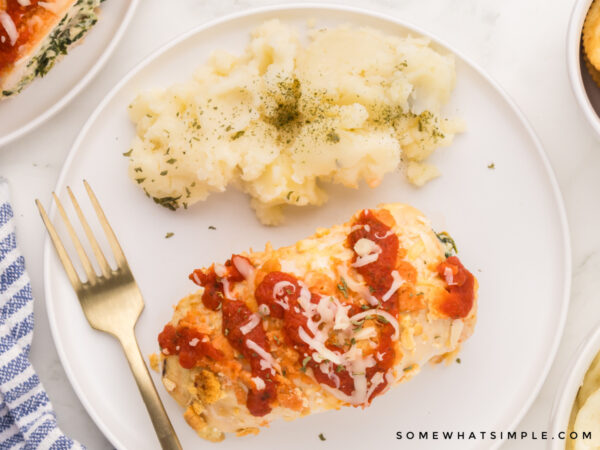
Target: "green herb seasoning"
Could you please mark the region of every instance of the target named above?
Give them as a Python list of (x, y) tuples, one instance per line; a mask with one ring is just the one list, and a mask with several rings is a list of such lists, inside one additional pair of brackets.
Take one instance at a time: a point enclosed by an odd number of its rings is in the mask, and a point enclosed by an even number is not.
[(379, 315), (376, 316), (377, 321), (378, 321), (384, 324), (388, 324), (390, 322), (387, 319)]
[(173, 211), (175, 211), (178, 207), (178, 201), (181, 197), (182, 196), (174, 197), (170, 196), (166, 196), (161, 198), (153, 197), (154, 202), (164, 207)]
[(332, 143), (338, 143), (340, 141), (340, 137), (338, 133), (334, 130), (332, 129), (328, 134), (327, 132), (326, 138), (327, 142)]
[(303, 372), (306, 372), (308, 363), (312, 358), (311, 356), (307, 356), (303, 359), (302, 364), (302, 366), (300, 370)]
[(231, 140), (236, 140), (243, 136), (245, 134), (245, 130), (242, 130), (238, 131), (231, 136)]
[(445, 256), (447, 258), (454, 255), (458, 253), (457, 247), (452, 237), (446, 232), (435, 233), (440, 242), (446, 247)]
[(349, 296), (348, 291), (348, 287), (346, 282), (344, 278), (342, 276), (340, 279), (340, 283), (337, 284), (337, 286), (338, 290), (342, 293), (345, 298), (348, 298)]
[(269, 93), (271, 98), (275, 103), (274, 109), (268, 111), (265, 118), (267, 123), (269, 123), (279, 130), (289, 127), (300, 116), (299, 107), (299, 101), (302, 94), (300, 81), (295, 78), (279, 82), (277, 91)]

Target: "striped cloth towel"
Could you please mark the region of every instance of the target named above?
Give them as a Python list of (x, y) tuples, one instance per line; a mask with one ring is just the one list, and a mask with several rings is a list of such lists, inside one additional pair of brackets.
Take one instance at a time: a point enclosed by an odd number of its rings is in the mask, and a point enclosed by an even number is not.
[(25, 271), (24, 260), (17, 247), (13, 219), (13, 213), (9, 202), (9, 195), (7, 183), (0, 178), (0, 449), (84, 449), (82, 445), (65, 436), (58, 427), (52, 406), (29, 360), (29, 353), (32, 340), (34, 322), (33, 301), (29, 279)]

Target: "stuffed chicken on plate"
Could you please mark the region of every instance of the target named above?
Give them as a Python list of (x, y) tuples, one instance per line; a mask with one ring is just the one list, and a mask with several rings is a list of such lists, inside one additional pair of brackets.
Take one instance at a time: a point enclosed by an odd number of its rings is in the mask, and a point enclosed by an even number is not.
[(476, 319), (477, 281), (456, 256), (454, 243), (447, 233), (436, 234), (429, 222), (417, 209), (401, 204), (382, 204), (378, 208), (359, 211), (346, 223), (317, 231), (314, 235), (291, 246), (274, 250), (268, 243), (264, 251), (235, 254), (224, 263), (193, 271), (189, 278), (202, 288), (180, 301), (171, 320), (159, 335), (164, 387), (185, 408), (184, 417), (201, 437), (213, 441), (223, 440), (226, 433), (253, 434), (277, 418), (291, 420), (310, 414), (346, 406), (367, 407), (392, 386), (410, 379), (427, 363), (454, 358), (462, 342), (472, 334)]
[(66, 54), (69, 47), (82, 38), (97, 21), (97, 9), (102, 0), (0, 0), (0, 100), (18, 93), (36, 77), (45, 75), (62, 55)]

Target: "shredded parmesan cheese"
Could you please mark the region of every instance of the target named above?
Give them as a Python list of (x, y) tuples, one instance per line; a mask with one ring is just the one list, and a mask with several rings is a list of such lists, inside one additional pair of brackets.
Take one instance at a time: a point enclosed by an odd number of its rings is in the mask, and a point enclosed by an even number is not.
[(353, 335), (356, 340), (362, 340), (369, 339), (369, 338), (377, 336), (376, 328), (372, 327), (367, 327), (369, 328), (362, 328), (355, 333)]
[(51, 2), (43, 1), (39, 1), (38, 4), (40, 6), (55, 14), (59, 14), (64, 7), (65, 6), (60, 4), (65, 2), (58, 1), (53, 3)]
[(223, 278), (221, 277), (225, 277), (227, 274), (227, 269), (224, 265), (220, 264), (214, 264), (214, 271), (217, 276)]
[(353, 316), (349, 319), (353, 322), (356, 322), (368, 316), (380, 316), (386, 320), (394, 327), (395, 333), (393, 337), (394, 340), (397, 340), (399, 336), (399, 325), (397, 319), (386, 311), (379, 309), (370, 310), (364, 311)]
[(230, 299), (234, 298), (232, 291), (230, 291), (230, 285), (228, 280), (226, 279), (228, 278), (223, 278), (222, 280), (223, 288), (223, 292), (225, 297)]
[(372, 241), (365, 238), (361, 238), (356, 242), (354, 246), (354, 250), (358, 256), (356, 260), (352, 265), (354, 267), (361, 267), (371, 263), (377, 261), (379, 255), (382, 251), (381, 247), (376, 244)]
[(386, 302), (390, 299), (393, 294), (404, 284), (404, 280), (400, 277), (399, 273), (395, 270), (391, 272), (391, 273), (393, 280), (392, 284), (389, 289), (382, 297), (382, 301)]
[(381, 252), (381, 248), (371, 240), (365, 238), (361, 238), (356, 242), (354, 246), (354, 250), (358, 256), (363, 257), (368, 255), (372, 253), (377, 253)]
[(296, 289), (295, 285), (293, 283), (283, 280), (285, 281), (280, 281), (276, 283), (273, 288), (273, 297), (277, 298), (278, 297), (286, 296), (294, 293)]
[(287, 302), (282, 300), (275, 300), (274, 302), (279, 305), (285, 310), (289, 310), (289, 306)]
[(352, 232), (363, 228), (368, 232), (370, 232), (370, 225), (368, 224), (365, 224), (361, 225), (354, 225), (352, 226), (350, 231)]
[(456, 284), (453, 279), (453, 273), (451, 268), (450, 267), (446, 267), (444, 270), (444, 274), (445, 280), (448, 285), (452, 285)]
[(264, 360), (265, 367), (269, 368), (273, 368), (277, 370), (277, 371), (281, 371), (279, 364), (274, 360), (273, 356), (253, 341), (247, 338), (245, 342), (247, 347), (251, 350), (255, 352), (262, 358), (261, 365)]
[(366, 285), (359, 283), (352, 278), (346, 269), (345, 265), (339, 265), (337, 268), (338, 273), (343, 277), (345, 281), (348, 288), (362, 296), (367, 302), (373, 306), (378, 306), (379, 302), (377, 298), (372, 295), (369, 289)]
[(201, 281), (196, 272), (193, 272), (192, 276), (193, 280), (196, 284), (200, 285), (202, 284)]
[(262, 378), (258, 377), (252, 377), (251, 380), (253, 381), (256, 388), (258, 391), (265, 389), (266, 386), (264, 381)]
[[(268, 305), (264, 304), (260, 304), (258, 307), (258, 312), (263, 315), (266, 316), (270, 314), (270, 310)], [(289, 305), (288, 308), (289, 310)]]
[(19, 35), (16, 27), (10, 15), (5, 11), (0, 11), (0, 22), (4, 28), (10, 40), (11, 45), (14, 46), (17, 40)]
[(307, 344), (313, 349), (323, 358), (331, 361), (336, 364), (342, 364), (342, 359), (340, 355), (327, 348), (324, 343), (316, 339), (310, 337), (304, 328), (300, 327), (298, 331), (299, 337)]
[(382, 372), (377, 372), (372, 376), (371, 380), (371, 384), (367, 392), (366, 397), (366, 401), (368, 402), (371, 395), (379, 385), (383, 382), (384, 382), (384, 376)]
[(252, 331), (260, 322), (260, 317), (256, 314), (252, 314), (249, 319), (247, 323), (242, 326), (240, 326), (240, 331), (241, 331), (243, 335), (245, 335)]
[(382, 240), (385, 239), (391, 235), (395, 234), (390, 230), (389, 230), (383, 235), (378, 234), (380, 233), (374, 233), (374, 236), (378, 239)]
[(247, 279), (254, 273), (255, 269), (246, 259), (235, 255), (232, 259), (233, 264), (243, 277)]

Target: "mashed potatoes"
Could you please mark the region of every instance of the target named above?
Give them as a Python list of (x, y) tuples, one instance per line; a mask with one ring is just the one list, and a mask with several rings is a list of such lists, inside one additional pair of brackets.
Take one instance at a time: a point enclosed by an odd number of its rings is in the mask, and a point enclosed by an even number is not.
[(188, 82), (141, 93), (130, 106), (130, 115), (137, 128), (131, 148), (129, 174), (155, 202), (171, 209), (188, 206), (226, 188), (231, 182), (248, 193), (258, 217), (263, 224), (276, 225), (283, 221), (283, 205), (322, 205), (327, 199), (322, 183), (336, 183), (356, 188), (362, 179), (373, 188), (388, 173), (401, 166), (410, 182), (419, 186), (439, 174), (436, 168), (423, 162), (437, 147), (449, 145), (455, 132), (460, 131), (461, 122), (440, 117), (440, 110), (449, 98), (455, 82), (454, 58), (431, 49), (427, 39), (386, 35), (374, 29), (346, 26), (308, 31), (308, 45), (302, 45), (298, 30), (272, 19), (254, 30), (245, 52), (240, 56), (217, 50)]

